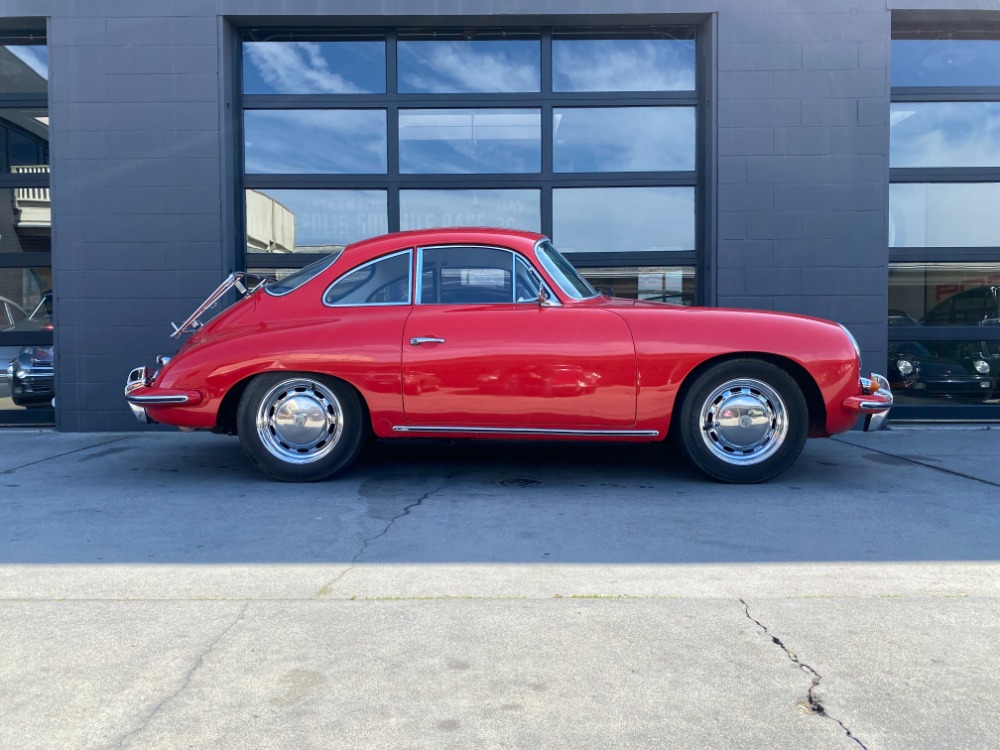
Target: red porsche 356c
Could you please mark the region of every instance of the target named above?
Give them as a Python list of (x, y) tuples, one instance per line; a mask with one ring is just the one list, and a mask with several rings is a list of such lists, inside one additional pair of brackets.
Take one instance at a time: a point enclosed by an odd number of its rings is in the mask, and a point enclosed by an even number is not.
[[(286, 481), (317, 481), (341, 471), (355, 459), (371, 431), (379, 437), (498, 438), (561, 440), (662, 441), (670, 433), (688, 461), (716, 480), (742, 483), (763, 481), (779, 475), (797, 459), (808, 436), (828, 436), (848, 430), (864, 415), (867, 428), (880, 426), (893, 402), (888, 382), (880, 375), (861, 376), (858, 345), (847, 329), (837, 323), (795, 315), (731, 309), (696, 308), (604, 296), (591, 287), (543, 235), (510, 230), (457, 228), (396, 233), (360, 242), (283, 279), (254, 285), (245, 274), (233, 274), (173, 335), (194, 332), (173, 357), (158, 357), (159, 369), (137, 368), (127, 377), (126, 398), (138, 420), (236, 434), (249, 457), (266, 475)], [(234, 285), (247, 295), (203, 325), (199, 319)]]

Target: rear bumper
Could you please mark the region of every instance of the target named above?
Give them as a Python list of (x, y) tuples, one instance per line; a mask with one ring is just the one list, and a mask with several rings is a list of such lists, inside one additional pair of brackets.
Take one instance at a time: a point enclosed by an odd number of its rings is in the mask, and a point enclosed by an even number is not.
[(156, 388), (151, 385), (155, 375), (151, 376), (146, 367), (140, 367), (131, 371), (127, 378), (125, 389), (125, 399), (137, 420), (144, 423), (154, 423), (145, 409), (150, 406), (195, 405), (201, 401), (201, 394), (195, 391)]
[(843, 406), (846, 410), (865, 415), (864, 431), (878, 430), (883, 427), (893, 403), (893, 397), (889, 382), (884, 376), (872, 373), (869, 378), (860, 378), (859, 384), (862, 394), (849, 396), (843, 402)]

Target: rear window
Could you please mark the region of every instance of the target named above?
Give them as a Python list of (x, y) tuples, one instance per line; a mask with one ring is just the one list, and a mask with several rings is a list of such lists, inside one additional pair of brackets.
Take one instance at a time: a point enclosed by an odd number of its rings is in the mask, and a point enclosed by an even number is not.
[(265, 287), (265, 291), (272, 296), (283, 296), (299, 288), (329, 268), (340, 254), (338, 253), (319, 260), (280, 280), (269, 284)]

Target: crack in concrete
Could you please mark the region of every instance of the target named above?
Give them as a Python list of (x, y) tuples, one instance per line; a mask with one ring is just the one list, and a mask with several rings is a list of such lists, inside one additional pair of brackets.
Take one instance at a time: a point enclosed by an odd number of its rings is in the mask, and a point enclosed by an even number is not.
[(170, 703), (186, 689), (192, 680), (194, 675), (200, 668), (209, 654), (213, 651), (216, 646), (234, 627), (242, 621), (248, 609), (250, 602), (246, 601), (235, 619), (212, 640), (201, 652), (192, 667), (188, 670), (179, 686), (171, 693), (160, 700), (147, 714), (138, 727), (128, 732), (116, 743), (112, 747), (118, 750), (122, 748), (132, 739), (141, 734), (156, 716)]
[(334, 586), (338, 583), (350, 572), (372, 544), (379, 539), (385, 537), (396, 522), (410, 514), (412, 510), (422, 505), (425, 500), (444, 489), (451, 480), (453, 475), (449, 474), (445, 478), (443, 483), (434, 489), (427, 492), (417, 499), (404, 507), (401, 512), (391, 518), (381, 532), (363, 540), (361, 548), (352, 558), (348, 566), (337, 576), (323, 585), (317, 592), (317, 597), (323, 597), (328, 595)]
[(867, 446), (863, 446), (840, 439), (834, 436), (832, 440), (841, 444), (868, 451), (893, 458), (919, 466), (942, 472), (947, 474), (981, 483), (993, 487), (1000, 487), (1000, 483), (998, 483), (955, 470), (925, 462), (910, 457), (904, 456)]
[(134, 436), (132, 435), (126, 435), (114, 439), (49, 456), (14, 467), (0, 471), (0, 474), (7, 475), (12, 474), (19, 470), (52, 460), (60, 458), (77, 453), (98, 448), (122, 441)]
[(814, 668), (800, 660), (796, 653), (789, 648), (781, 639), (772, 634), (766, 626), (750, 614), (748, 604), (740, 597), (738, 600), (743, 607), (746, 617), (751, 621), (776, 645), (780, 648), (794, 665), (810, 677), (811, 682), (804, 701), (800, 701), (799, 705), (810, 713), (832, 720), (839, 725), (849, 739), (864, 750), (868, 750), (867, 746), (845, 725), (843, 721), (829, 714), (822, 702), (815, 692), (823, 678)]

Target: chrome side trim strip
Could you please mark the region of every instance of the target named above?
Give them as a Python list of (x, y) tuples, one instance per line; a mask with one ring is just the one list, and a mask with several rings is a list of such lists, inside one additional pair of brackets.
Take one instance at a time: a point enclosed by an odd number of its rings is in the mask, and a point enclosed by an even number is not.
[(191, 398), (186, 395), (156, 396), (154, 395), (126, 395), (126, 399), (129, 403), (138, 404), (178, 404), (187, 403)]
[(393, 432), (430, 434), (439, 433), (486, 434), (511, 435), (577, 436), (649, 437), (658, 437), (660, 433), (656, 430), (597, 430), (575, 429), (529, 428), (467, 427), (427, 426), (393, 426)]

